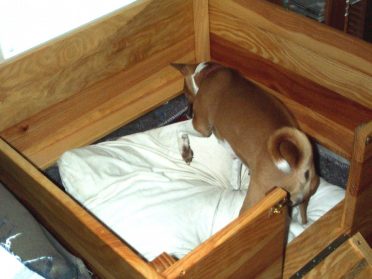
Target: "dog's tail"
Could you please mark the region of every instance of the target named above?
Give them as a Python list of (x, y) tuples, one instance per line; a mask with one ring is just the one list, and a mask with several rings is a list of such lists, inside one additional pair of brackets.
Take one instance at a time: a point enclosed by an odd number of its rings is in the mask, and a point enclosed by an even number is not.
[(294, 169), (308, 168), (313, 156), (312, 148), (309, 140), (305, 134), (299, 130), (295, 128), (291, 127), (284, 127), (275, 131), (270, 137), (268, 141), (268, 150), (273, 162), (279, 170), (285, 173), (290, 173)]

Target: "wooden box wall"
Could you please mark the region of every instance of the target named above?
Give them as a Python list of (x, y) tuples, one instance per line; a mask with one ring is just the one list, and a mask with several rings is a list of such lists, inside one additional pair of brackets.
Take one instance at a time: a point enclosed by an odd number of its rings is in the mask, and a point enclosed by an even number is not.
[[(372, 162), (372, 113), (372, 46), (363, 42), (262, 1), (254, 0), (217, 1), (140, 0), (125, 8), (0, 65), (0, 136), (0, 178), (65, 244), (86, 260), (95, 271), (104, 278), (118, 278), (124, 274), (126, 278), (222, 277), (255, 275), (278, 277), (283, 270), (285, 279), (293, 274), (339, 236), (360, 231), (368, 239), (371, 233)], [(302, 128), (310, 137), (350, 160), (351, 166), (346, 197), (343, 201), (291, 243), (283, 252), (285, 218), (270, 216), (271, 208), (283, 199), (285, 194), (278, 189), (253, 209), (238, 219), (221, 232), (161, 273), (157, 272), (121, 240), (46, 178), (40, 171), (54, 162), (64, 150), (90, 143), (177, 95), (183, 87), (182, 77), (169, 66), (170, 62), (190, 62), (214, 59), (232, 66), (282, 100), (296, 116)], [(259, 252), (252, 248), (252, 240), (262, 242)], [(257, 231), (251, 227), (259, 221), (266, 229)], [(259, 254), (265, 256), (267, 260), (258, 262), (255, 258)], [(275, 229), (269, 224), (278, 224)]]

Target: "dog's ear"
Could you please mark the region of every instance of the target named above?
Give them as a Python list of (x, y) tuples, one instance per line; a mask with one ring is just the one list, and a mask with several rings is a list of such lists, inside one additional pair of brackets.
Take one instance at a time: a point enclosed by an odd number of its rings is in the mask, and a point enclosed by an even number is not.
[(186, 64), (174, 63), (169, 64), (172, 66), (179, 71), (180, 71), (183, 76), (193, 75), (192, 74), (194, 73), (197, 66), (197, 64)]
[(268, 141), (268, 150), (273, 162), (279, 170), (287, 174), (291, 173), (293, 169), (307, 169), (309, 164), (312, 159), (312, 148), (310, 142), (304, 133), (295, 128), (289, 127), (284, 127), (275, 131), (271, 136)]

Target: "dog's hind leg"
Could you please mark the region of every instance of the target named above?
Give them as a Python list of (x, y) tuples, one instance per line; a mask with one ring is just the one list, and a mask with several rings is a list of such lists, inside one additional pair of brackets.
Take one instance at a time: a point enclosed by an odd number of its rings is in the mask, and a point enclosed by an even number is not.
[(262, 199), (265, 195), (260, 186), (254, 182), (254, 177), (251, 177), (251, 180), (249, 184), (247, 193), (245, 198), (241, 209), (239, 215), (243, 214), (244, 212), (252, 207)]

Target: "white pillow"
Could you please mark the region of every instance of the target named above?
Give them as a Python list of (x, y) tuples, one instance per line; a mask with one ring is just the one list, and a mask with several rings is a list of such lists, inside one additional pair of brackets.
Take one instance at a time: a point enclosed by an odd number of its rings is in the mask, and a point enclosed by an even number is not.
[[(150, 261), (164, 251), (181, 259), (186, 254), (237, 217), (246, 193), (246, 189), (236, 191), (230, 184), (232, 159), (230, 155), (214, 136), (207, 138), (190, 137), (190, 143), (194, 152), (193, 162), (189, 166), (182, 160), (177, 143), (177, 135), (180, 130), (186, 131), (192, 128), (191, 121), (185, 121), (164, 127), (124, 137), (117, 140), (79, 148), (64, 153), (58, 162), (61, 178), (66, 190), (95, 215)], [(249, 180), (248, 170), (243, 166), (242, 175), (242, 185), (248, 185)], [(290, 235), (291, 239), (302, 230), (302, 226)], [(328, 210), (333, 206), (322, 205), (321, 212)], [(309, 210), (313, 209), (319, 215), (315, 205), (310, 203)], [(316, 217), (309, 212), (309, 220), (313, 221)], [(332, 205), (342, 198), (337, 196)], [(292, 225), (301, 220), (296, 217)]]
[(333, 185), (324, 180), (325, 179), (320, 178), (320, 182), (319, 187), (314, 195), (310, 199), (307, 211), (308, 223), (304, 225), (302, 224), (301, 219), (300, 213), (298, 207), (294, 207), (292, 211), (292, 219), (291, 221), (288, 239), (289, 242), (296, 237), (312, 224), (340, 202), (345, 196), (345, 190), (339, 186)]

